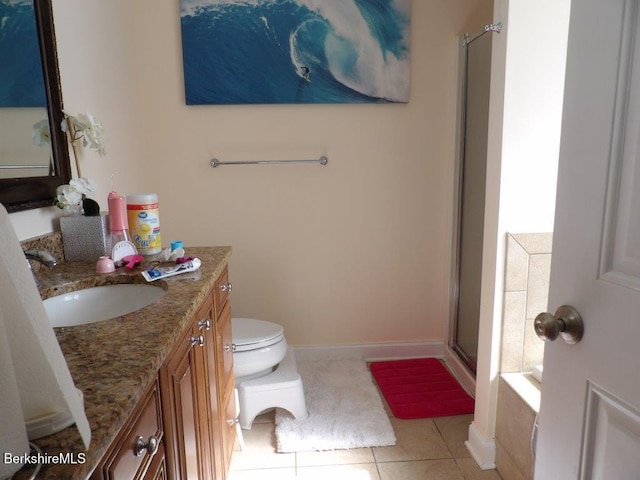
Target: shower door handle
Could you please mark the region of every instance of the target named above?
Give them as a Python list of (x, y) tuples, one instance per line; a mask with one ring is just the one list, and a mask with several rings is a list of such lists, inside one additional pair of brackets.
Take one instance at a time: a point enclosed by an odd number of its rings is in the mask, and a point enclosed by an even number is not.
[(575, 344), (581, 340), (584, 332), (584, 327), (582, 319), (580, 315), (575, 308), (567, 305), (563, 305), (556, 310), (555, 315), (545, 312), (538, 315), (534, 321), (534, 326), (537, 336), (545, 341), (553, 341), (560, 335), (567, 344)]

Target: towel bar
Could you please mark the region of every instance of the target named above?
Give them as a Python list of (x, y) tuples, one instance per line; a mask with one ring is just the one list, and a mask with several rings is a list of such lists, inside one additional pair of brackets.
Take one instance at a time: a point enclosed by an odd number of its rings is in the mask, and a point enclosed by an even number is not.
[(0, 165), (0, 169), (2, 170), (7, 169), (39, 169), (48, 168), (50, 167), (49, 163), (44, 165)]
[(322, 156), (318, 159), (298, 160), (268, 160), (246, 161), (238, 161), (222, 162), (215, 158), (211, 160), (210, 165), (215, 168), (222, 165), (244, 165), (267, 164), (278, 164), (301, 163), (317, 163), (321, 165), (327, 165), (328, 161), (327, 156)]

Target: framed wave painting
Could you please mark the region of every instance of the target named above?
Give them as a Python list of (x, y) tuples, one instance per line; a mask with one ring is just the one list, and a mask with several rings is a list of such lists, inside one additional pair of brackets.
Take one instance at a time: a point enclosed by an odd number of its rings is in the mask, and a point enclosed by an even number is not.
[(370, 103), (406, 103), (409, 97), (410, 9), (412, 0), (180, 0), (180, 7), (186, 104), (190, 105), (229, 104)]

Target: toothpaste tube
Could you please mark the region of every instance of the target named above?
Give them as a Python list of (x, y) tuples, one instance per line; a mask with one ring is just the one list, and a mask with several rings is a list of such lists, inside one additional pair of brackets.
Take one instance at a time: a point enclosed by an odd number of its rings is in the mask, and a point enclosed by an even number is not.
[(176, 275), (195, 271), (199, 269), (201, 265), (200, 259), (195, 258), (184, 263), (178, 265), (167, 267), (153, 267), (141, 273), (148, 282), (152, 282), (159, 279), (170, 277)]

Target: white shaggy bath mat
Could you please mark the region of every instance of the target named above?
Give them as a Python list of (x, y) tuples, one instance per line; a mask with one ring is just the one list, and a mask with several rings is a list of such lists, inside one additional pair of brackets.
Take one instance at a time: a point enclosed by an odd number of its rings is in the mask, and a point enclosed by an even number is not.
[(297, 366), (303, 381), (308, 417), (303, 420), (296, 420), (285, 410), (277, 409), (275, 418), (277, 446), (277, 452), (292, 452), (318, 450), (331, 450), (395, 445), (396, 441), (394, 432), (370, 373), (364, 361), (360, 359), (335, 359), (337, 360), (304, 361), (298, 360)]

